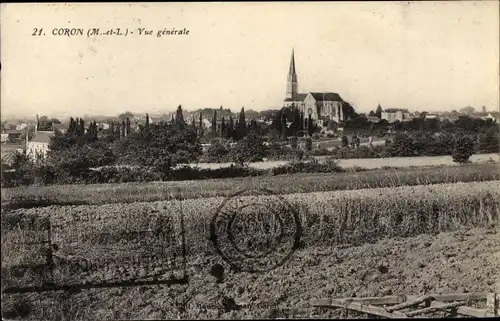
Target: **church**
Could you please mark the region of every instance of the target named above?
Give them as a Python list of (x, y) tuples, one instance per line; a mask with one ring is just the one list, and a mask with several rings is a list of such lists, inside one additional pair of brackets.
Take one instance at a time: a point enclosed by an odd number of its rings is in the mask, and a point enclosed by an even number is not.
[(287, 80), (286, 95), (284, 102), (285, 107), (295, 106), (304, 114), (304, 118), (307, 119), (311, 114), (311, 118), (320, 126), (323, 126), (324, 122), (332, 120), (338, 123), (345, 120), (342, 107), (344, 102), (338, 93), (330, 92), (316, 92), (298, 93), (298, 83), (294, 55), (294, 50), (292, 50), (291, 58)]

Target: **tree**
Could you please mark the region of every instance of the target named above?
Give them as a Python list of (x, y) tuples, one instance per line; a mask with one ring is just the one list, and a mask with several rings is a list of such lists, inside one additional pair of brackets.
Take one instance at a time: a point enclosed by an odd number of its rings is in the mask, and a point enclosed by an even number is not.
[(494, 128), (488, 130), (484, 133), (480, 135), (479, 140), (479, 151), (482, 153), (497, 153), (500, 151), (500, 147), (499, 132)]
[(199, 117), (199, 137), (202, 137), (204, 132), (203, 119), (202, 112), (200, 112)]
[(471, 106), (467, 106), (459, 110), (462, 113), (467, 114), (471, 114), (475, 113), (475, 109)]
[(130, 135), (131, 131), (131, 124), (130, 119), (128, 116), (126, 119), (126, 134), (127, 136)]
[(85, 124), (83, 119), (81, 118), (80, 117), (79, 128), (79, 135), (82, 136), (85, 134)]
[(137, 165), (150, 167), (166, 175), (170, 171), (171, 167), (181, 163), (188, 163), (197, 159), (201, 154), (201, 148), (195, 130), (188, 126), (179, 126), (162, 121), (151, 125), (147, 131), (145, 127), (120, 141), (114, 146), (115, 153), (119, 156), (122, 163), (130, 165)]
[(215, 109), (213, 114), (212, 121), (212, 133), (216, 134), (217, 124), (217, 112)]
[(72, 130), (63, 134), (57, 131), (49, 144), (49, 151), (47, 155), (47, 163), (50, 167), (56, 178), (60, 178), (63, 182), (67, 177), (77, 178), (81, 177), (81, 174), (87, 172), (90, 167), (106, 166), (113, 163), (115, 159), (112, 151), (104, 142), (97, 139), (97, 123), (94, 121), (90, 123), (86, 133), (82, 134), (81, 126), (84, 122), (81, 118), (80, 121), (73, 121), (71, 126)]
[(178, 125), (185, 125), (185, 123), (183, 115), (182, 107), (180, 104), (177, 109), (176, 114), (175, 120)]
[(341, 146), (343, 147), (347, 147), (349, 146), (349, 142), (347, 136), (343, 135), (341, 139)]
[(461, 135), (456, 138), (452, 156), (454, 162), (462, 163), (466, 163), (470, 157), (474, 152), (474, 142), (469, 136), (465, 135)]
[(374, 111), (370, 111), (369, 114), (369, 116), (376, 116), (375, 112)]
[(215, 142), (211, 144), (205, 156), (209, 162), (214, 162), (216, 163), (223, 162), (227, 161), (227, 158), (230, 152), (226, 145), (223, 144), (220, 140), (216, 140)]
[(283, 128), (282, 123), (282, 114), (283, 109), (281, 109), (273, 115), (271, 128), (277, 132), (280, 138), (282, 137), (282, 132)]
[(225, 122), (225, 118), (223, 117), (222, 116), (221, 124), (220, 133), (221, 137), (226, 137), (227, 135), (227, 131)]
[(244, 107), (242, 107), (239, 115), (239, 119), (236, 126), (236, 138), (238, 139), (242, 139), (246, 134), (246, 123)]
[(233, 138), (234, 136), (234, 130), (235, 132), (234, 125), (234, 121), (231, 114), (230, 113), (229, 119), (229, 123), (227, 128), (227, 132), (228, 134), (227, 138)]
[(312, 136), (314, 130), (312, 117), (310, 113), (308, 119), (307, 128), (308, 136)]
[(282, 139), (285, 140), (287, 139), (287, 121), (286, 114), (284, 113), (282, 113), (281, 122), (281, 131)]
[(306, 148), (307, 151), (311, 151), (312, 149), (312, 140), (310, 136), (308, 137), (307, 137), (305, 142)]
[(375, 116), (379, 118), (381, 118), (381, 115), (383, 111), (381, 106), (379, 103), (375, 112)]
[(108, 137), (108, 141), (114, 141), (116, 137), (115, 136), (115, 126), (114, 122), (111, 122), (109, 129)]
[(266, 155), (267, 150), (264, 144), (264, 140), (253, 131), (247, 134), (243, 139), (239, 141), (236, 145), (231, 151), (231, 159), (238, 164), (242, 165), (247, 162), (261, 161)]
[(50, 120), (47, 116), (43, 116), (38, 119), (38, 130), (41, 131), (52, 131), (53, 129), (53, 124), (59, 124), (61, 123), (58, 119), (54, 118), (50, 118)]
[(117, 123), (115, 137), (117, 138), (115, 139), (119, 139), (121, 138), (120, 123)]
[(119, 121), (126, 120), (127, 118), (131, 118), (130, 119), (134, 117), (133, 113), (128, 111), (124, 113), (119, 115), (118, 118)]

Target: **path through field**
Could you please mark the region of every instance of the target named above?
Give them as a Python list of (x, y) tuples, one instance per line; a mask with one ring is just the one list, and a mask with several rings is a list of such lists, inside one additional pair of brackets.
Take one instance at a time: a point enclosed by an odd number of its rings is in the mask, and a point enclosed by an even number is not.
[[(457, 165), (453, 161), (451, 156), (421, 156), (417, 157), (402, 157), (380, 158), (354, 159), (341, 159), (337, 161), (342, 168), (347, 168), (360, 167), (370, 169), (382, 168), (387, 166), (394, 167), (428, 166), (447, 165)], [(500, 154), (490, 153), (492, 154), (477, 154), (471, 156), (470, 161), (474, 163), (481, 163), (488, 162), (490, 159), (499, 163), (500, 159)], [(251, 167), (259, 169), (269, 169), (278, 166), (286, 165), (288, 161), (267, 161), (265, 162), (260, 162), (250, 163)], [(230, 166), (230, 163), (199, 163), (197, 164), (190, 164), (190, 166), (204, 168), (218, 168)], [(328, 156), (319, 156), (315, 159), (322, 160), (328, 158)]]
[[(317, 318), (340, 318), (340, 311), (322, 311), (310, 307), (309, 300), (316, 298), (355, 296), (379, 296), (393, 294), (410, 294), (495, 291), (500, 292), (500, 231), (497, 227), (489, 229), (473, 229), (435, 235), (423, 235), (405, 239), (399, 238), (383, 240), (375, 244), (367, 244), (357, 247), (310, 248), (297, 251), (289, 262), (276, 270), (261, 274), (227, 272), (223, 284), (217, 284), (209, 274), (210, 268), (218, 258), (199, 257), (191, 259), (189, 263), (190, 284), (186, 285), (85, 290), (75, 294), (54, 293), (30, 294), (17, 297), (31, 307), (30, 317), (36, 319), (50, 315), (50, 319), (61, 317), (65, 319), (136, 319), (219, 318), (223, 319), (288, 317)], [(12, 295), (3, 309), (4, 313), (16, 298)], [(230, 305), (231, 299), (241, 306), (238, 310)]]

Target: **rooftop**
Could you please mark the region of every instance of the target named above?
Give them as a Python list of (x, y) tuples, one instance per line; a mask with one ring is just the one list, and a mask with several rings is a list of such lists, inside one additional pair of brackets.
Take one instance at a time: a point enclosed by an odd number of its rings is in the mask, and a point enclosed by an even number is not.
[(51, 138), (52, 137), (54, 136), (54, 132), (50, 131), (38, 131), (30, 142), (47, 143), (49, 143)]
[(339, 94), (331, 92), (311, 92), (307, 93), (299, 93), (294, 97), (285, 99), (285, 102), (302, 101), (310, 94), (313, 96), (316, 101), (343, 101)]

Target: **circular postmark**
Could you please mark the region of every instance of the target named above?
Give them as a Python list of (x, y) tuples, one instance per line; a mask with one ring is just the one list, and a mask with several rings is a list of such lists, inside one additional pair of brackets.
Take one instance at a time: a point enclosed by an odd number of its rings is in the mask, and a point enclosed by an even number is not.
[(262, 272), (274, 269), (286, 262), (298, 246), (301, 235), (301, 225), (299, 215), (295, 208), (282, 197), (267, 189), (251, 189), (240, 191), (226, 198), (217, 210), (210, 224), (210, 238), (217, 252), (222, 258), (227, 263), (235, 270), (251, 272)]

